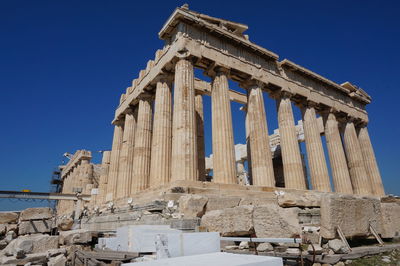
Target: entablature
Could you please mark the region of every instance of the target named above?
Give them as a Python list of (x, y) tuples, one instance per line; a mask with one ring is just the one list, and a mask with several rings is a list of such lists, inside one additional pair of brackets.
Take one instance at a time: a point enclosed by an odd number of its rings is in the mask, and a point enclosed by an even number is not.
[(80, 161), (85, 160), (91, 160), (92, 156), (90, 151), (84, 150), (77, 150), (70, 160), (64, 167), (62, 170), (61, 174), (61, 178), (64, 178)]

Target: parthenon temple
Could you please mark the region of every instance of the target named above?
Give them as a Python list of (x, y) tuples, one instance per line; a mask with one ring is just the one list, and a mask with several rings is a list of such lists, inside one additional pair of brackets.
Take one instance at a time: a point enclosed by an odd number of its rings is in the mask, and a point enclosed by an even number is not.
[[(339, 208), (330, 201), (323, 203), (329, 197), (342, 200), (358, 200), (373, 204), (356, 208), (376, 211), (376, 206), (385, 196), (382, 180), (368, 130), (368, 117), (366, 105), (371, 103), (371, 98), (364, 90), (349, 82), (338, 84), (287, 59), (280, 60), (278, 55), (250, 41), (246, 25), (194, 12), (185, 5), (176, 9), (162, 27), (158, 35), (165, 45), (155, 55), (121, 95), (112, 123), (114, 128), (111, 150), (103, 152), (102, 164), (97, 165), (90, 163), (91, 155), (88, 151), (78, 151), (66, 166), (62, 166), (63, 193), (91, 194), (90, 202), (83, 205), (88, 209), (98, 213), (116, 213), (118, 209), (131, 208), (157, 200), (164, 202), (179, 202), (180, 211), (186, 218), (194, 216), (186, 211), (181, 197), (196, 194), (200, 197), (207, 197), (208, 202), (195, 214), (209, 230), (217, 230), (208, 224), (206, 218), (210, 209), (236, 208), (249, 205), (275, 204), (273, 208), (299, 207), (297, 212), (320, 209), (321, 223), (327, 216), (334, 220), (338, 212), (351, 211)], [(231, 101), (239, 104), (244, 115), (245, 143), (235, 143)], [(205, 132), (204, 97), (211, 97), (211, 132)], [(270, 132), (266, 114), (270, 109), (277, 113), (277, 128)], [(59, 201), (58, 215), (64, 215), (75, 210), (73, 205)], [(207, 136), (212, 138), (212, 152), (206, 158), (205, 145)], [(217, 196), (223, 199), (219, 207), (211, 207), (210, 201)], [(368, 224), (376, 222), (376, 215), (362, 214)], [(320, 225), (330, 232), (321, 233), (323, 237), (332, 237), (332, 228)], [(360, 235), (350, 230), (342, 228), (346, 236)], [(227, 204), (226, 198), (239, 197), (233, 205)], [(294, 115), (297, 107), (302, 119), (297, 122)], [(203, 71), (204, 80), (194, 75), (197, 70)], [(265, 95), (277, 103), (269, 107)], [(242, 91), (234, 90), (230, 84), (236, 84)], [(348, 215), (349, 219), (358, 220), (354, 213)], [(384, 230), (380, 222), (377, 230)], [(301, 150), (300, 145), (305, 145), (305, 152)], [(329, 208), (324, 209), (323, 204), (329, 204)]]
[[(249, 41), (245, 33), (246, 25), (210, 17), (179, 7), (170, 17), (159, 33), (159, 37), (166, 42), (164, 48), (157, 51), (154, 59), (149, 61), (146, 67), (121, 96), (113, 123), (115, 127), (110, 158), (108, 176), (103, 175), (100, 182), (101, 200), (112, 201), (130, 197), (140, 191), (178, 180), (199, 181), (205, 180), (205, 163), (203, 97), (210, 94), (212, 103), (212, 131), (213, 173), (212, 182), (226, 184), (237, 184), (237, 179), (230, 100), (241, 103), (246, 113), (246, 128), (247, 144), (251, 159), (249, 166), (251, 174), (251, 185), (258, 186), (274, 187), (276, 182), (270, 149), (270, 139), (264, 106), (263, 91), (276, 100), (284, 178), (284, 187), (303, 190), (307, 188), (295, 127), (292, 102), (302, 110), (304, 134), (311, 179), (311, 189), (321, 191), (331, 191), (331, 185), (317, 118), (318, 113), (323, 119), (326, 139), (331, 167), (334, 191), (347, 194), (384, 195), (381, 178), (367, 128), (368, 117), (365, 107), (372, 100), (366, 92), (350, 83), (337, 84), (286, 59), (279, 61), (277, 55)], [(211, 83), (194, 78), (195, 67), (201, 69), (212, 79)], [(247, 91), (246, 95), (229, 89), (228, 82), (230, 78)], [(109, 154), (105, 153), (105, 163)]]

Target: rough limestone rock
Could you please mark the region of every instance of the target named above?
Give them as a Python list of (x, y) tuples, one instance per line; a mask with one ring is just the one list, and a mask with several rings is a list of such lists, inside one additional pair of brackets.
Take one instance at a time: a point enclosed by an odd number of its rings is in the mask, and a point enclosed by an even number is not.
[(245, 205), (251, 205), (258, 206), (272, 204), (276, 203), (277, 199), (276, 200), (276, 195), (273, 193), (267, 193), (261, 197), (243, 197), (240, 202), (239, 204), (240, 206)]
[(67, 261), (67, 258), (62, 254), (59, 255), (55, 257), (51, 257), (48, 262), (47, 265), (50, 266), (65, 266)]
[(7, 232), (5, 239), (8, 243), (10, 242), (17, 237), (17, 235), (14, 231), (11, 231)]
[(39, 253), (46, 252), (51, 249), (57, 249), (59, 246), (59, 236), (39, 235), (41, 234), (37, 235), (31, 236), (34, 241), (34, 245), (32, 253)]
[(1, 239), (3, 240), (0, 240), (0, 250), (4, 249), (8, 244), (8, 243), (5, 239)]
[(285, 252), (288, 254), (295, 255), (300, 255), (300, 249), (296, 248), (287, 248)]
[(47, 262), (46, 253), (35, 253), (33, 254), (28, 254), (23, 258), (19, 259), (14, 256), (5, 257), (0, 257), (0, 265), (25, 265), (29, 263), (32, 263), (29, 265), (43, 265)]
[(13, 231), (17, 233), (18, 231), (18, 224), (8, 224), (6, 226), (7, 228), (7, 232)]
[[(314, 245), (309, 245), (307, 249), (307, 251), (309, 254), (313, 254), (320, 255), (323, 253), (323, 249), (320, 245), (316, 244), (312, 244)], [(313, 248), (314, 246), (314, 250)]]
[(249, 242), (245, 241), (241, 241), (239, 245), (239, 249), (243, 250), (244, 249), (249, 249)]
[(73, 226), (74, 222), (74, 220), (72, 218), (68, 217), (64, 217), (57, 220), (57, 226), (58, 230), (63, 231), (71, 230)]
[(392, 203), (381, 203), (382, 219), (382, 231), (381, 236), (384, 238), (399, 238), (400, 236), (400, 202), (394, 202)]
[(193, 195), (189, 194), (181, 197), (180, 196), (179, 203), (179, 209), (180, 213), (183, 213), (185, 218), (192, 218), (199, 217), (203, 216), (203, 215), (205, 211), (205, 205), (207, 204), (208, 198), (200, 195)]
[(340, 240), (338, 239), (328, 240), (328, 247), (333, 250), (334, 253), (341, 254), (348, 253), (348, 251), (346, 245)]
[(97, 234), (98, 233), (83, 229), (76, 229), (78, 230), (73, 230), (60, 232), (60, 244), (70, 245), (79, 244), (86, 244), (91, 242), (93, 237), (97, 236)]
[(19, 227), (19, 234), (22, 235), (28, 234), (43, 233), (50, 233), (50, 232), (52, 228), (52, 220), (33, 220), (29, 221), (24, 221), (20, 222)]
[(16, 259), (20, 259), (24, 258), (26, 253), (25, 252), (23, 249), (19, 248), (17, 248), (14, 252), (14, 254), (12, 255), (14, 255)]
[(21, 239), (16, 245), (14, 251), (13, 249), (14, 256), (17, 252), (18, 254), (18, 250), (22, 250), (24, 255), (27, 254), (31, 253), (33, 249), (34, 245), (34, 243), (32, 239)]
[(51, 208), (46, 207), (42, 207), (40, 208), (29, 208), (22, 211), (20, 215), (20, 221), (39, 220), (47, 219), (51, 219), (53, 215), (53, 210), (52, 212)]
[(211, 211), (206, 213), (202, 218), (201, 223), (202, 226), (206, 227), (209, 231), (220, 232), (222, 236), (242, 236), (251, 235), (254, 231), (253, 221), (252, 219), (254, 206), (245, 206), (237, 206), (237, 207)]
[(346, 237), (363, 236), (369, 235), (369, 226), (370, 224), (376, 229), (379, 234), (382, 230), (381, 223), (381, 209), (380, 200), (376, 198), (345, 195), (331, 194), (324, 197), (321, 201), (321, 228), (320, 232), (321, 236), (327, 239), (333, 239), (336, 235), (336, 229), (339, 225)]
[(273, 246), (269, 243), (260, 243), (257, 247), (257, 251), (260, 252), (265, 252), (272, 251), (274, 250)]
[(307, 192), (309, 191), (293, 192), (283, 192), (281, 191), (277, 193), (278, 195), (278, 202), (279, 206), (284, 207), (320, 207), (321, 201), (321, 193), (320, 193), (313, 191)]
[(0, 224), (0, 236), (4, 236), (6, 234), (7, 230), (7, 228), (5, 224)]
[(0, 257), (7, 254), (11, 255), (15, 253), (15, 250), (19, 249), (23, 249), (26, 254), (31, 253), (39, 253), (46, 252), (50, 249), (58, 249), (59, 236), (53, 236), (38, 234), (35, 235), (31, 235), (21, 236), (11, 241), (7, 246), (7, 247), (0, 252)]
[(66, 248), (59, 248), (57, 249), (51, 249), (47, 250), (47, 256), (48, 258), (53, 257), (55, 257), (61, 254), (65, 255), (67, 252)]
[(14, 212), (0, 212), (0, 224), (15, 223), (18, 221), (18, 213)]
[(232, 208), (238, 206), (241, 199), (240, 197), (209, 197), (206, 207), (207, 211), (218, 210), (224, 209), (227, 208)]
[(299, 223), (298, 214), (300, 210), (299, 208), (282, 208), (275, 204), (268, 204), (270, 205), (259, 206), (254, 208), (253, 219), (255, 232), (257, 237), (274, 238), (296, 237), (300, 235), (301, 231), (301, 227)]

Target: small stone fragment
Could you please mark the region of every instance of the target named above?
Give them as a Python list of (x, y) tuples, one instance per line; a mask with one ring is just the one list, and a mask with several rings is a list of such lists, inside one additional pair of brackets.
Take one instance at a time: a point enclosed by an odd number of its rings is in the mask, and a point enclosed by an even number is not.
[(334, 240), (329, 240), (328, 243), (329, 248), (333, 250), (335, 252), (333, 253), (341, 254), (346, 253), (348, 252), (346, 246), (341, 240), (337, 239), (332, 239)]
[[(323, 249), (320, 245), (316, 244), (310, 245), (312, 244), (310, 244), (307, 249), (307, 251), (309, 254), (313, 254), (320, 255), (323, 253)], [(314, 246), (314, 250), (313, 248)]]
[(249, 243), (246, 241), (242, 241), (241, 243), (240, 241), (239, 248), (239, 249), (243, 249), (241, 250), (245, 249), (249, 249)]
[(265, 252), (272, 251), (274, 250), (273, 246), (269, 243), (260, 243), (257, 247), (257, 251), (260, 252)]

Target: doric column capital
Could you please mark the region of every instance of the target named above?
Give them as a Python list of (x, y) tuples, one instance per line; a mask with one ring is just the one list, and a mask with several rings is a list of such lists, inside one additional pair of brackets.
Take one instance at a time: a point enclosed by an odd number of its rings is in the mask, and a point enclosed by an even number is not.
[(258, 80), (254, 79), (248, 79), (243, 81), (238, 85), (241, 87), (247, 90), (248, 89), (255, 88), (253, 87), (258, 87), (262, 89), (265, 87), (265, 84), (262, 82)]
[(143, 93), (139, 95), (138, 95), (137, 99), (139, 100), (150, 101), (154, 100), (154, 95), (150, 93), (146, 92)]
[(180, 59), (188, 59), (190, 57), (190, 53), (188, 49), (186, 47), (182, 47), (177, 51), (176, 56)]
[(280, 99), (284, 99), (282, 98), (286, 99), (290, 99), (295, 95), (291, 92), (286, 90), (281, 90), (277, 91), (270, 93), (270, 96), (275, 99), (277, 100)]
[(204, 74), (212, 78), (216, 78), (214, 77), (218, 75), (224, 74), (227, 76), (231, 75), (230, 74), (230, 67), (221, 65), (216, 65), (214, 61), (213, 63), (209, 65), (209, 66), (204, 72)]
[(135, 109), (136, 109), (136, 107), (131, 105), (130, 107), (129, 105), (129, 109), (128, 107), (124, 112), (124, 114), (133, 114)]
[(329, 115), (331, 113), (336, 115), (338, 112), (338, 110), (336, 108), (332, 107), (325, 107), (327, 108), (322, 108), (320, 111), (321, 114), (324, 115)]
[(158, 75), (157, 76), (154, 80), (156, 82), (164, 82), (168, 84), (170, 86), (173, 81), (174, 77), (174, 74), (173, 73), (163, 72)]
[(117, 121), (116, 119), (113, 123), (113, 125), (118, 126), (122, 126), (124, 123), (125, 119), (124, 115), (123, 117), (120, 117)]
[(357, 124), (357, 118), (353, 116), (349, 115), (347, 115), (346, 118), (346, 122)]
[(301, 101), (296, 103), (297, 106), (302, 109), (308, 108), (312, 108), (316, 109), (319, 105), (319, 104), (313, 101), (309, 100), (304, 100), (306, 101)]
[(358, 127), (361, 128), (367, 127), (368, 123), (367, 121), (360, 120), (357, 124)]

